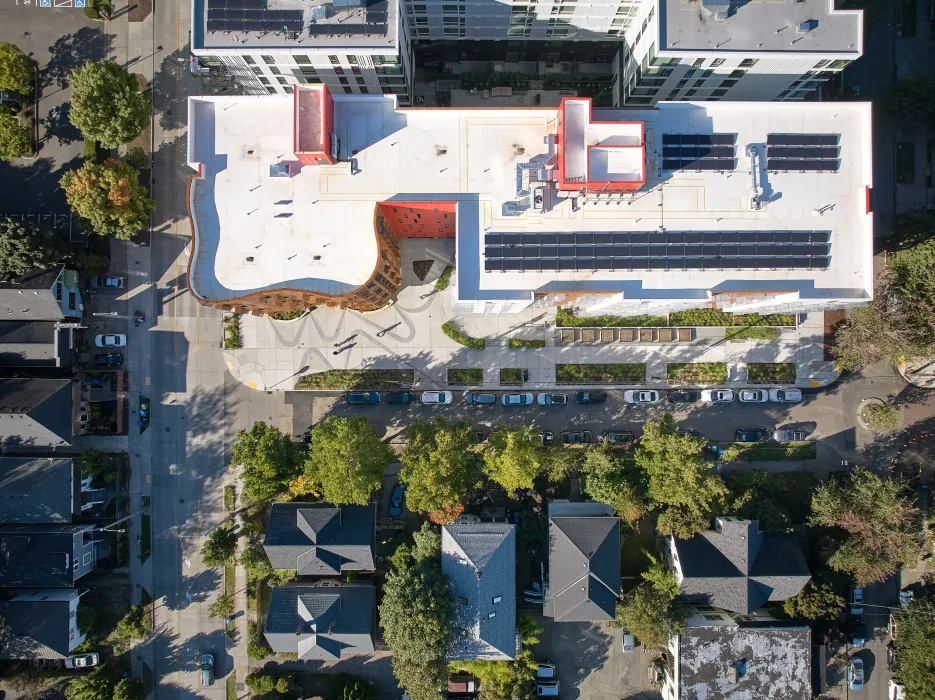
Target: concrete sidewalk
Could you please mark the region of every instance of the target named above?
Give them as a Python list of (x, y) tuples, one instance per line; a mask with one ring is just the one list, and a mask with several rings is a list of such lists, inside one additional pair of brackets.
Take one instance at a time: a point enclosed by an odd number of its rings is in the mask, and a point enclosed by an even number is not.
[[(226, 366), (237, 380), (255, 390), (292, 390), (299, 375), (334, 369), (414, 369), (418, 389), (447, 388), (447, 368), (483, 368), (485, 388), (500, 389), (499, 368), (528, 368), (527, 389), (544, 389), (556, 385), (556, 364), (597, 363), (646, 363), (648, 376), (640, 385), (666, 389), (666, 365), (670, 363), (726, 363), (729, 387), (747, 385), (747, 363), (796, 363), (798, 387), (820, 387), (835, 381), (840, 374), (834, 363), (823, 360), (823, 314), (809, 313), (798, 327), (783, 329), (779, 341), (725, 341), (723, 328), (697, 328), (694, 341), (679, 343), (557, 343), (554, 325), (555, 308), (533, 308), (517, 314), (451, 316), (451, 289), (433, 294), (433, 284), (444, 264), (436, 261), (427, 282), (404, 285), (395, 304), (379, 311), (365, 313), (322, 307), (299, 319), (289, 321), (246, 315), (240, 317), (242, 349), (225, 351)], [(485, 350), (468, 349), (446, 336), (440, 328), (448, 320), (468, 335), (488, 341)], [(510, 349), (507, 342), (512, 338), (545, 340), (544, 349)], [(348, 339), (343, 351), (336, 346)]]

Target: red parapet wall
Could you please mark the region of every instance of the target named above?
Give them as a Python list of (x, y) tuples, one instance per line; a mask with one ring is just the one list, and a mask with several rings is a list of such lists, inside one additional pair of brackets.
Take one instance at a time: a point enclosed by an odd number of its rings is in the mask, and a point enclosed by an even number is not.
[[(331, 146), (334, 117), (334, 100), (326, 85), (322, 84), (314, 86), (298, 86), (293, 95), (294, 100), (293, 111), (293, 150), (298, 160), (304, 165), (311, 165), (334, 164), (331, 152)], [(315, 147), (310, 148), (300, 143), (302, 123), (299, 117), (300, 113), (300, 100), (308, 102), (310, 95), (314, 95), (318, 104), (308, 105), (320, 121), (320, 129), (318, 142)]]
[(454, 238), (456, 230), (456, 203), (452, 201), (434, 201), (398, 202), (379, 202), (386, 223), (390, 226), (398, 238)]

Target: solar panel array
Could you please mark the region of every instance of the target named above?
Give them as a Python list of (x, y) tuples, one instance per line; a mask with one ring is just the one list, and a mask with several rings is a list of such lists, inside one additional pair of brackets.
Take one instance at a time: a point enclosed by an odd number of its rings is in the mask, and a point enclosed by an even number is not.
[(662, 170), (724, 171), (736, 169), (736, 133), (715, 133), (713, 134), (662, 134), (663, 152)]
[(209, 0), (207, 10), (207, 31), (242, 32), (278, 31), (301, 32), (304, 24), (303, 10), (274, 10), (266, 9), (266, 0)]
[(840, 134), (770, 133), (767, 138), (767, 169), (772, 170), (813, 172), (837, 172), (840, 168)]
[(669, 231), (655, 232), (485, 233), (485, 271), (559, 271), (635, 270), (812, 269), (828, 269), (830, 262), (830, 231)]

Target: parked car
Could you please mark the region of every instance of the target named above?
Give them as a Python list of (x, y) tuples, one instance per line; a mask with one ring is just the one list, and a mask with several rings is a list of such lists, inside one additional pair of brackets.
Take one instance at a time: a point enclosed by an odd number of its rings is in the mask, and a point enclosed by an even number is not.
[(449, 404), (453, 403), (453, 394), (449, 391), (426, 391), (421, 393), (421, 403), (424, 405)]
[(847, 679), (850, 690), (857, 691), (862, 690), (864, 685), (864, 668), (862, 659), (853, 656), (850, 661), (847, 672)]
[(498, 403), (496, 395), (497, 394), (471, 391), (465, 393), (465, 401), (467, 404), (490, 405)]
[(504, 394), (501, 398), (501, 402), (503, 406), (514, 406), (529, 405), (533, 404), (534, 400), (533, 394), (528, 392), (523, 393), (512, 393)]
[(634, 438), (633, 432), (620, 430), (618, 431), (604, 431), (601, 436), (601, 442), (611, 445), (627, 444), (633, 442)]
[(653, 403), (659, 401), (659, 393), (654, 390), (629, 390), (624, 392), (624, 399), (626, 403), (634, 404), (643, 403)]
[(404, 490), (402, 484), (397, 484), (394, 488), (391, 495), (388, 511), (391, 516), (396, 517), (400, 516), (402, 511), (402, 506), (404, 494)]
[(606, 402), (607, 394), (603, 391), (577, 391), (575, 397), (575, 403), (584, 405), (591, 404), (600, 404)]
[(0, 90), (0, 105), (4, 105), (9, 107), (16, 111), (20, 109), (22, 100), (21, 93), (16, 90)]
[(621, 635), (621, 646), (623, 653), (627, 654), (634, 653), (635, 649), (635, 637), (624, 628)]
[(105, 348), (112, 347), (125, 347), (127, 343), (127, 337), (123, 334), (102, 334), (95, 337), (95, 343), (97, 347)]
[(537, 397), (537, 404), (543, 406), (564, 406), (568, 404), (568, 399), (567, 395), (563, 394), (539, 393)]
[(414, 393), (407, 391), (387, 392), (386, 399), (387, 404), (400, 405), (407, 405), (411, 403), (414, 397)]
[(548, 663), (540, 662), (537, 664), (536, 677), (538, 679), (550, 679), (555, 677), (556, 673), (556, 668), (554, 664)]
[(701, 393), (701, 399), (703, 402), (716, 403), (728, 403), (733, 401), (733, 393), (731, 390), (719, 389), (714, 390), (703, 390)]
[(539, 440), (545, 445), (552, 445), (554, 442), (554, 433), (551, 431), (542, 431), (539, 435)]
[(901, 666), (896, 657), (894, 646), (892, 641), (886, 646), (886, 665), (888, 670), (892, 673), (894, 673), (900, 670)]
[(679, 429), (678, 432), (679, 437), (683, 437), (690, 436), (694, 438), (702, 438), (704, 437), (701, 432), (695, 429)]
[(347, 400), (348, 404), (357, 405), (374, 405), (380, 403), (380, 396), (378, 392), (372, 391), (351, 391), (347, 393)]
[(769, 399), (769, 395), (767, 390), (763, 389), (744, 389), (739, 391), (739, 401), (745, 403), (766, 403)]
[(578, 444), (590, 444), (592, 441), (592, 435), (590, 431), (563, 431), (561, 434), (561, 439), (562, 443), (571, 445)]
[(854, 615), (863, 615), (863, 603), (864, 597), (862, 588), (851, 587), (851, 605), (850, 612)]
[(118, 289), (124, 287), (124, 278), (117, 276), (93, 276), (91, 279), (91, 288), (101, 288), (99, 289), (109, 288)]
[(897, 678), (890, 678), (888, 681), (888, 700), (906, 700), (906, 692), (905, 687)]
[(123, 362), (123, 355), (120, 353), (103, 353), (94, 355), (94, 365), (101, 366), (121, 366)]
[(779, 442), (800, 442), (806, 440), (806, 433), (804, 430), (792, 429), (780, 429), (774, 431), (772, 434), (772, 440)]
[(89, 668), (98, 665), (100, 662), (100, 656), (97, 652), (93, 653), (77, 655), (73, 655), (66, 658), (64, 662), (66, 668), (71, 669), (78, 669)]
[(801, 402), (803, 398), (801, 390), (792, 388), (794, 389), (773, 389), (769, 391), (769, 400), (773, 402), (785, 402), (792, 403)]
[(211, 686), (214, 682), (214, 656), (211, 654), (204, 654), (202, 657), (201, 671), (202, 675), (202, 686)]
[(559, 682), (536, 682), (536, 695), (542, 697), (558, 697), (559, 693)]
[(689, 390), (682, 390), (674, 391), (675, 390), (667, 392), (667, 401), (671, 403), (693, 403), (699, 401), (702, 392)]
[(743, 443), (763, 442), (769, 440), (770, 436), (769, 430), (761, 429), (741, 429), (736, 431), (735, 436), (735, 441)]

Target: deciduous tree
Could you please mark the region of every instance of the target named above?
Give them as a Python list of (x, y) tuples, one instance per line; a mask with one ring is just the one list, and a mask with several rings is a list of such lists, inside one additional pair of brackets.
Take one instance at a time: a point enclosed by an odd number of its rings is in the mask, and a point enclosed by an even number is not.
[(240, 475), (243, 485), (242, 495), (247, 503), (268, 503), (286, 489), (287, 485), (299, 472), (301, 461), (301, 450), (293, 440), (279, 430), (262, 422), (256, 422), (249, 430), (238, 430), (232, 449), (231, 470), (240, 469)]
[(234, 601), (233, 597), (225, 594), (220, 594), (213, 603), (209, 605), (208, 610), (210, 617), (217, 618), (225, 618), (233, 614), (235, 609)]
[(642, 518), (648, 510), (645, 493), (646, 486), (644, 477), (635, 467), (632, 457), (618, 457), (602, 445), (589, 449), (581, 469), (584, 478), (582, 488), (591, 499), (611, 505), (616, 515), (629, 524), (633, 524)]
[(66, 700), (112, 700), (114, 692), (114, 685), (102, 666), (86, 676), (73, 677), (69, 682), (65, 690)]
[(87, 62), (70, 73), (73, 90), (69, 119), (82, 133), (86, 140), (95, 141), (105, 148), (116, 148), (135, 139), (150, 122), (151, 110), (148, 97), (139, 91), (137, 78), (120, 65), (110, 61)]
[(904, 609), (897, 611), (895, 615), (898, 632), (893, 641), (897, 662), (901, 665), (899, 676), (906, 689), (906, 697), (915, 700), (935, 700), (935, 623), (935, 604), (930, 600), (916, 598)]
[(543, 446), (537, 434), (527, 425), (516, 427), (504, 426), (492, 431), (489, 440), (490, 444), (484, 455), (484, 469), (489, 478), (499, 484), (509, 493), (513, 493), (520, 489), (532, 488), (534, 479), (546, 469), (547, 463)]
[(0, 106), (0, 160), (12, 161), (32, 153), (32, 141), (29, 128), (24, 119), (6, 106)]
[(92, 477), (92, 482), (103, 483), (114, 483), (118, 477), (113, 455), (105, 453), (95, 448), (89, 448), (75, 459), (75, 464), (83, 478)]
[(25, 97), (32, 93), (35, 81), (35, 71), (26, 54), (16, 46), (8, 42), (0, 42), (0, 90), (13, 90), (18, 91)]
[(106, 236), (113, 236), (128, 241), (148, 224), (148, 218), (155, 205), (139, 182), (139, 172), (121, 161), (109, 159), (100, 164), (86, 162), (80, 169), (68, 172), (61, 178), (61, 184), (65, 191), (68, 204), (75, 213), (88, 221), (96, 234)]
[(829, 568), (852, 575), (860, 586), (883, 580), (897, 571), (901, 565), (916, 562), (919, 550), (918, 538), (919, 512), (906, 492), (904, 483), (895, 479), (885, 479), (865, 469), (857, 469), (845, 479), (826, 482), (817, 489), (812, 498), (811, 524), (837, 530), (843, 534), (839, 545), (828, 561)]
[(145, 686), (142, 680), (138, 678), (123, 678), (114, 686), (113, 700), (145, 700), (147, 694)]
[(141, 640), (146, 638), (152, 628), (152, 623), (149, 611), (142, 605), (134, 605), (128, 612), (117, 624), (110, 635), (110, 639), (119, 644), (125, 644), (133, 640)]
[(812, 620), (836, 617), (845, 604), (844, 598), (835, 592), (831, 584), (826, 582), (817, 583), (813, 579), (795, 596), (784, 601), (782, 605), (783, 613), (790, 618)]
[(684, 630), (687, 617), (684, 608), (673, 600), (668, 593), (655, 587), (652, 583), (644, 582), (623, 596), (616, 609), (616, 623), (624, 627), (647, 647), (660, 649), (666, 647), (672, 635), (677, 634)]
[(267, 578), (272, 575), (273, 570), (263, 547), (260, 543), (246, 547), (240, 556), (240, 563), (244, 568), (248, 576), (257, 580), (262, 580)]
[(366, 418), (360, 415), (347, 417), (330, 416), (311, 430), (311, 444), (305, 467), (306, 476), (322, 485), (322, 490), (325, 500), (335, 504), (367, 504), (374, 490), (380, 486), (383, 469), (396, 459), (392, 450), (377, 437)]
[(394, 674), (412, 700), (430, 700), (438, 695), (439, 690), (447, 680), (447, 667), (446, 656), (450, 641), (450, 629), (454, 608), (454, 600), (447, 577), (441, 569), (440, 554), (440, 536), (434, 527), (426, 523), (414, 536), (415, 545), (401, 550), (392, 558), (393, 567), (387, 576), (383, 591), (384, 596), (379, 609), (380, 623), (384, 631), (384, 639), (392, 652)]
[(231, 525), (221, 525), (211, 532), (203, 543), (201, 553), (203, 562), (206, 566), (213, 567), (223, 565), (235, 555), (238, 536)]
[(417, 420), (406, 430), (409, 443), (399, 459), (404, 465), (400, 473), (400, 481), (406, 485), (406, 501), (409, 509), (416, 512), (438, 513), (434, 519), (445, 519), (440, 515), (456, 512), (472, 489), (480, 485), (480, 458), (474, 446), (474, 430), (466, 420), (450, 426), (446, 419), (439, 417), (431, 421)]

